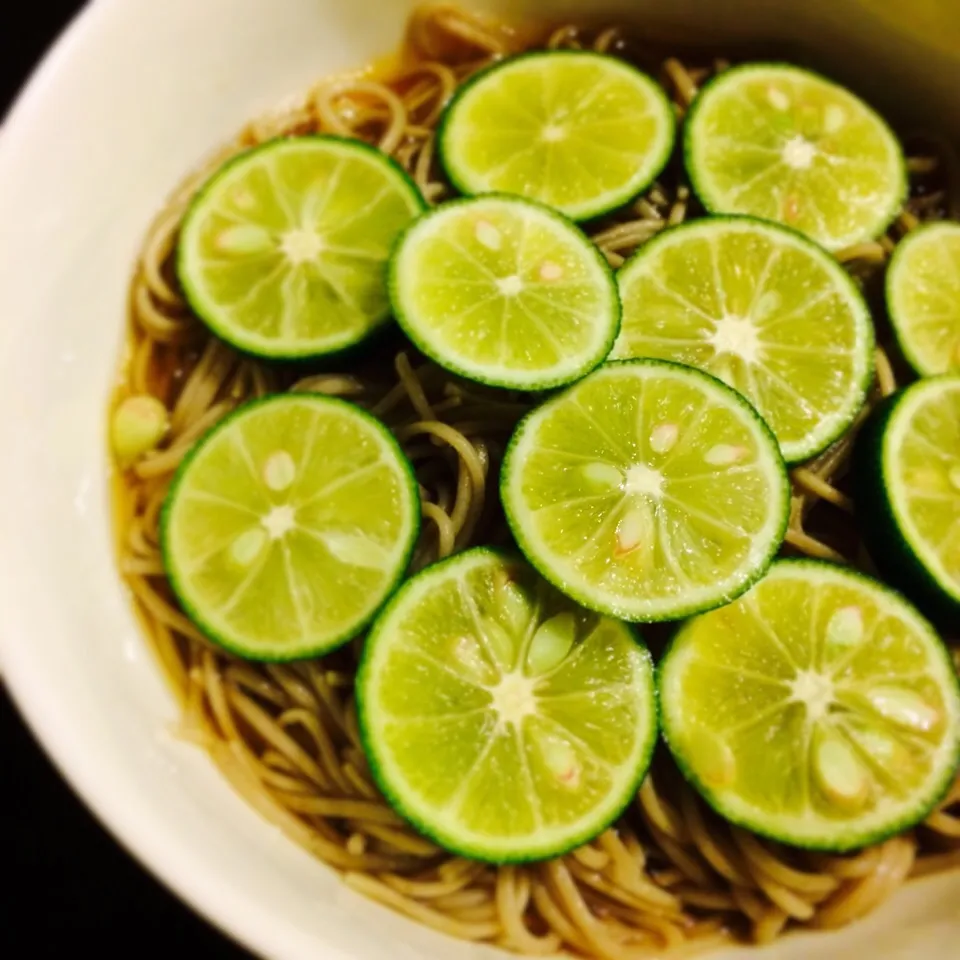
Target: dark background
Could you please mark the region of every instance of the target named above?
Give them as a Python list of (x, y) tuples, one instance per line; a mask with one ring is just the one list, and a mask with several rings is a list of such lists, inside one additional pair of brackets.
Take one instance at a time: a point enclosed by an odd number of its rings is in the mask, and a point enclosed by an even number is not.
[[(248, 956), (195, 916), (146, 873), (106, 833), (61, 780), (23, 724), (0, 684), (0, 811), (0, 868), (8, 891), (0, 901), (0, 955), (10, 960), (68, 960), (75, 953), (101, 958), (202, 957), (206, 960), (242, 960)], [(83, 4), (77, 0), (36, 0), (28, 5), (8, 1), (0, 4), (0, 118), (45, 50)], [(7, 222), (1, 229), (16, 228)]]

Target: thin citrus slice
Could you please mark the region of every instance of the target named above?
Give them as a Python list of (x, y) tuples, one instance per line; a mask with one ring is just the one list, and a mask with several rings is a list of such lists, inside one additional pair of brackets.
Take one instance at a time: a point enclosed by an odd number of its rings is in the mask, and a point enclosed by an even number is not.
[(960, 756), (960, 691), (949, 654), (929, 624), (904, 600), (876, 582), (832, 564), (805, 560), (777, 562), (757, 585), (731, 605), (697, 617), (680, 628), (660, 664), (658, 675), (665, 739), (684, 774), (722, 816), (757, 833), (797, 846), (843, 852), (877, 842), (913, 826), (924, 818), (952, 783)]
[(384, 794), (401, 814), (446, 849), (491, 863), (539, 860), (564, 853), (601, 833), (633, 799), (650, 762), (658, 730), (652, 660), (629, 626), (583, 610), (548, 586), (522, 561), (479, 547), (432, 566), (403, 585), (378, 618), (367, 640), (357, 682), (358, 717), (371, 768)]
[(177, 473), (163, 511), (161, 528), (164, 562), (172, 585), (185, 610), (209, 638), (240, 656), (258, 660), (290, 660), (323, 654), (355, 636), (371, 619), (405, 572), (419, 528), (419, 501), (412, 469), (387, 429), (363, 410), (345, 401), (322, 396), (288, 394), (250, 403), (223, 421), (195, 447)]
[(926, 376), (960, 372), (960, 223), (941, 222), (913, 231), (897, 245), (886, 274), (886, 294), (889, 315), (903, 354), (919, 375)]
[(447, 203), (422, 217), (403, 236), (390, 264), (390, 291), (396, 317), (411, 340), (425, 353), (450, 371), (487, 384), (537, 391), (564, 384), (583, 376), (605, 359), (619, 330), (620, 306), (613, 273), (598, 250), (574, 224), (545, 207), (517, 197), (491, 195)]
[(784, 463), (770, 430), (742, 397), (710, 376), (691, 368), (657, 361), (632, 361), (608, 364), (540, 406), (521, 423), (508, 446), (501, 478), (501, 495), (511, 529), (522, 550), (547, 579), (586, 607), (631, 621), (673, 620), (727, 602), (746, 589), (768, 566), (782, 541), (788, 517), (789, 485)]
[(864, 402), (873, 373), (873, 326), (867, 306), (849, 275), (824, 251), (794, 231), (749, 217), (714, 217), (667, 230), (644, 245), (617, 275), (624, 310), (621, 330), (612, 357), (653, 357), (681, 362), (706, 370), (737, 389), (754, 405), (773, 430), (788, 463), (813, 458), (846, 431)]
[(883, 577), (900, 588), (930, 616), (943, 622), (952, 636), (960, 633), (960, 376), (954, 375), (923, 379), (882, 403), (873, 414), (857, 440), (854, 463), (855, 493), (860, 532)]
[(907, 193), (906, 165), (900, 145), (885, 121), (853, 93), (807, 70), (776, 63), (751, 63), (723, 72), (705, 86), (692, 107), (685, 126), (684, 145), (687, 169), (699, 198), (710, 212), (746, 214), (783, 222), (798, 229), (832, 251), (879, 236), (896, 215)]
[(518, 194), (546, 204), (579, 221), (598, 216), (626, 203), (648, 186), (666, 165), (675, 139), (675, 116), (666, 95), (655, 81), (620, 59), (586, 51), (549, 51), (523, 55), (494, 66), (463, 86), (449, 106), (440, 131), (439, 155), (449, 177), (461, 192), (472, 194), (498, 192)]
[(335, 353), (359, 343), (388, 321), (389, 307), (386, 285), (386, 261), (397, 236), (425, 206), (418, 189), (395, 162), (364, 143), (328, 136), (277, 139), (240, 155), (220, 169), (198, 194), (184, 221), (178, 251), (177, 271), (190, 305), (215, 334), (242, 350), (262, 357), (299, 358)]

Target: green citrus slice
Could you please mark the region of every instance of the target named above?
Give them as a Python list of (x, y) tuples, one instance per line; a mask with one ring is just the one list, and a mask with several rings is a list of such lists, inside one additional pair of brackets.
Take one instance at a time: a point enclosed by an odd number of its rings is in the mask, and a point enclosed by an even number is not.
[(448, 176), (461, 192), (471, 194), (498, 192), (517, 194), (542, 202), (579, 221), (595, 217), (623, 205), (648, 186), (668, 162), (675, 136), (674, 110), (660, 87), (649, 77), (620, 60), (600, 54), (578, 51), (549, 51), (523, 55), (494, 66), (463, 86), (449, 106), (440, 129), (440, 157)]
[(949, 654), (930, 626), (906, 601), (874, 581), (831, 564), (811, 561), (780, 561), (749, 592), (730, 605), (695, 618), (680, 628), (658, 669), (665, 738), (683, 773), (722, 816), (755, 832), (796, 846), (843, 852), (879, 841), (921, 821), (951, 785), (960, 757), (960, 691)]
[(657, 361), (630, 361), (608, 364), (541, 405), (521, 423), (508, 446), (501, 477), (501, 495), (511, 529), (522, 550), (547, 579), (586, 607), (631, 621), (675, 619), (725, 603), (743, 591), (766, 569), (781, 544), (788, 518), (789, 482), (775, 439), (751, 406), (722, 383), (695, 369)]
[(924, 379), (885, 401), (876, 409), (856, 442), (854, 465), (855, 492), (860, 532), (885, 579), (899, 587), (932, 617), (942, 621), (953, 637), (960, 626), (960, 374)]
[(425, 206), (417, 188), (394, 161), (363, 143), (329, 136), (278, 139), (240, 155), (220, 169), (198, 194), (184, 221), (178, 250), (177, 273), (192, 308), (216, 335), (242, 350), (263, 357), (298, 358), (332, 354), (359, 343), (389, 319), (389, 305), (386, 284), (386, 261), (397, 236)]
[(960, 372), (960, 223), (943, 222), (926, 226), (911, 233), (898, 244), (886, 274), (886, 294), (889, 315), (903, 354), (920, 376)]
[(550, 209), (515, 196), (488, 196), (450, 202), (423, 216), (403, 236), (390, 264), (390, 291), (396, 317), (408, 336), (425, 353), (450, 371), (487, 384), (536, 391), (573, 381), (598, 365), (607, 356), (619, 329), (620, 307), (614, 275), (599, 251), (576, 226)]
[(624, 314), (613, 358), (654, 357), (696, 366), (727, 382), (750, 400), (773, 430), (788, 463), (813, 458), (846, 431), (864, 402), (873, 373), (873, 327), (868, 308), (851, 278), (830, 255), (794, 231), (748, 217), (717, 217), (693, 222), (664, 232), (642, 246), (617, 274)]
[(906, 166), (901, 147), (885, 121), (853, 93), (807, 70), (776, 63), (754, 63), (724, 71), (704, 87), (691, 109), (685, 126), (684, 145), (687, 168), (698, 196), (711, 213), (740, 213), (783, 222), (800, 230), (831, 251), (878, 236), (895, 217), (907, 193)]
[(366, 642), (357, 682), (358, 717), (371, 768), (385, 796), (402, 815), (448, 850), (492, 863), (538, 860), (562, 854), (601, 833), (633, 799), (650, 763), (657, 733), (657, 714), (651, 657), (627, 625), (583, 610), (548, 586), (522, 561), (479, 547), (432, 566), (406, 583), (380, 614)]
[(329, 397), (289, 394), (250, 403), (231, 415), (199, 442), (178, 471), (162, 513), (161, 536), (164, 562), (173, 588), (187, 613), (212, 640), (243, 657), (259, 660), (290, 660), (323, 654), (353, 637), (367, 624), (404, 574), (419, 528), (419, 500), (413, 472), (392, 436), (380, 423), (355, 405)]

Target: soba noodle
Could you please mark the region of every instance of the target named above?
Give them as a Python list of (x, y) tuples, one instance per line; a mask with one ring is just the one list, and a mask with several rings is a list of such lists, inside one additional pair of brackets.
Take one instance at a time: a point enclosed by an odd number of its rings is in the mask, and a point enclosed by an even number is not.
[[(659, 756), (633, 807), (616, 826), (573, 854), (543, 864), (497, 868), (448, 855), (407, 826), (377, 793), (360, 745), (352, 695), (357, 643), (322, 660), (278, 666), (242, 662), (211, 646), (178, 608), (166, 582), (158, 545), (158, 515), (174, 470), (197, 438), (242, 401), (287, 389), (347, 396), (388, 422), (417, 470), (425, 521), (413, 568), (473, 544), (508, 541), (493, 482), (505, 442), (530, 399), (463, 383), (405, 349), (332, 373), (296, 373), (239, 355), (209, 334), (191, 313), (175, 282), (170, 260), (185, 207), (198, 185), (228, 156), (271, 137), (317, 131), (360, 137), (396, 157), (432, 203), (450, 194), (434, 160), (434, 127), (457, 84), (498, 56), (529, 46), (592, 48), (635, 58), (639, 47), (617, 28), (590, 31), (567, 24), (535, 38), (445, 7), (415, 14), (402, 58), (394, 69), (324, 82), (294, 107), (253, 123), (175, 193), (146, 236), (131, 293), (130, 348), (118, 401), (131, 394), (152, 394), (170, 411), (166, 441), (117, 479), (119, 558), (146, 630), (183, 705), (182, 735), (207, 749), (238, 791), (285, 834), (334, 868), (353, 889), (432, 928), (462, 939), (489, 942), (523, 954), (551, 954), (561, 949), (607, 960), (649, 956), (664, 949), (700, 950), (734, 937), (769, 942), (789, 926), (839, 927), (873, 910), (910, 877), (960, 866), (960, 781), (923, 827), (851, 856), (820, 856), (764, 841), (718, 819), (683, 781), (667, 756)], [(849, 434), (812, 463), (796, 468), (787, 550), (864, 566), (868, 561), (850, 530), (851, 501), (841, 488), (853, 436)], [(910, 142), (911, 199), (887, 237), (845, 249), (837, 256), (869, 289), (900, 236), (924, 220), (960, 214), (958, 161), (941, 139), (920, 137)], [(644, 196), (597, 227), (593, 238), (614, 267), (663, 227), (684, 220), (694, 201), (680, 171), (673, 167)], [(700, 85), (727, 61), (701, 57), (662, 60), (660, 75), (681, 117)], [(896, 389), (895, 367), (881, 346), (871, 403)]]

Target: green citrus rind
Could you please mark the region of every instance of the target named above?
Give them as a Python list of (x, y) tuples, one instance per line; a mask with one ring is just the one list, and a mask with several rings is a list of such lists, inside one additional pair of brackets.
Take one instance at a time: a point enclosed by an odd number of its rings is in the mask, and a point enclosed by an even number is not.
[[(389, 264), (388, 285), (394, 314), (402, 330), (420, 351), (451, 372), (474, 381), (503, 388), (538, 391), (554, 388), (577, 380), (602, 363), (612, 348), (620, 327), (621, 310), (614, 273), (599, 250), (572, 221), (544, 205), (513, 195), (488, 194), (450, 201), (430, 211), (411, 224), (399, 238)], [(558, 347), (554, 363), (532, 368), (515, 363), (483, 361), (450, 344), (435, 330), (435, 324), (451, 322), (453, 294), (447, 292), (442, 310), (432, 313), (417, 305), (418, 286), (437, 282), (438, 271), (417, 258), (421, 242), (435, 240), (440, 229), (483, 215), (485, 210), (492, 219), (502, 215), (517, 220), (524, 218), (524, 231), (531, 222), (542, 228), (548, 226), (565, 246), (566, 256), (576, 247), (578, 263), (563, 265), (588, 272), (581, 285), (589, 288), (603, 308), (577, 312), (575, 319), (570, 319), (574, 307), (568, 302), (558, 301), (558, 306), (540, 305), (543, 295), (550, 293), (550, 282), (541, 280), (534, 270), (536, 257), (525, 267), (524, 283), (536, 284), (541, 290), (532, 304), (523, 300), (524, 292), (497, 298), (504, 309), (520, 301), (525, 317), (534, 321), (539, 331), (557, 332), (562, 322), (580, 332), (585, 326), (594, 331), (590, 341), (578, 352), (568, 352)], [(476, 278), (463, 283), (463, 301), (472, 317), (467, 345), (499, 336), (502, 342), (512, 340), (502, 317), (475, 317), (477, 295)], [(445, 289), (458, 282), (443, 275)], [(464, 257), (470, 252), (461, 246), (458, 253)], [(508, 279), (519, 279), (515, 270)]]
[[(414, 470), (396, 440), (382, 423), (364, 410), (345, 400), (317, 394), (297, 393), (270, 396), (244, 404), (211, 429), (195, 443), (175, 473), (160, 514), (160, 545), (165, 570), (171, 586), (181, 606), (200, 631), (215, 644), (243, 658), (263, 662), (286, 662), (324, 655), (348, 642), (364, 630), (403, 579), (419, 535), (421, 520), (417, 481)], [(182, 569), (174, 534), (178, 497), (187, 487), (191, 473), (209, 442), (235, 428), (248, 415), (293, 403), (313, 405), (329, 410), (340, 410), (360, 423), (382, 444), (382, 449), (392, 460), (405, 499), (398, 507), (406, 512), (409, 522), (401, 543), (400, 558), (377, 596), (370, 601), (364, 614), (330, 634), (305, 643), (259, 641), (236, 634), (229, 634), (214, 624), (209, 613), (204, 610)]]
[[(912, 231), (897, 244), (887, 268), (885, 280), (885, 292), (888, 315), (902, 353), (909, 364), (919, 376), (924, 377), (960, 372), (960, 296), (954, 296), (948, 289), (940, 289), (934, 292), (943, 301), (953, 300), (952, 318), (954, 325), (954, 335), (947, 347), (951, 355), (934, 359), (924, 355), (913, 326), (915, 319), (909, 315), (909, 307), (903, 301), (903, 286), (911, 279), (907, 275), (911, 268), (910, 257), (916, 253), (921, 244), (936, 243), (937, 238), (950, 237), (960, 250), (960, 224), (947, 221), (941, 221), (924, 225)], [(954, 264), (941, 259), (937, 269), (955, 267), (954, 285), (960, 289), (960, 256)]]
[[(837, 409), (823, 415), (801, 440), (780, 443), (787, 464), (802, 463), (815, 457), (844, 435), (863, 406), (874, 378), (873, 354), (875, 345), (874, 326), (868, 306), (854, 280), (831, 256), (804, 234), (778, 223), (744, 215), (721, 214), (667, 228), (642, 245), (617, 271), (623, 314), (621, 322), (621, 340), (628, 330), (629, 294), (627, 287), (634, 276), (664, 248), (687, 238), (708, 237), (714, 231), (726, 229), (746, 233), (754, 231), (767, 235), (810, 256), (815, 264), (829, 276), (850, 314), (855, 328), (857, 345), (848, 352), (856, 361), (854, 375), (848, 379), (846, 393)], [(617, 359), (627, 359), (618, 350), (618, 343), (610, 356)], [(745, 394), (746, 398), (764, 414), (753, 396)], [(661, 359), (688, 363), (677, 355)], [(709, 368), (706, 372), (716, 376)]]
[[(786, 63), (768, 62), (752, 62), (724, 70), (705, 84), (690, 107), (684, 127), (683, 146), (685, 165), (695, 192), (708, 212), (744, 214), (782, 221), (785, 215), (774, 216), (770, 212), (740, 205), (726, 197), (707, 175), (705, 156), (710, 138), (701, 129), (708, 111), (737, 84), (766, 73), (772, 77), (810, 84), (830, 91), (836, 102), (856, 111), (882, 143), (887, 155), (884, 170), (883, 197), (862, 197), (862, 204), (871, 214), (841, 235), (820, 227), (803, 230), (815, 241), (832, 250), (873, 239), (883, 233), (897, 215), (907, 196), (908, 182), (905, 159), (898, 140), (884, 119), (864, 101), (843, 87), (813, 71)], [(735, 139), (739, 131), (734, 130), (724, 136)], [(841, 205), (853, 203), (851, 199), (841, 200)]]
[(645, 702), (645, 728), (638, 740), (629, 774), (623, 777), (618, 789), (605, 798), (600, 808), (581, 818), (581, 823), (551, 836), (549, 828), (541, 829), (520, 841), (498, 842), (497, 838), (479, 839), (442, 822), (442, 817), (415, 798), (399, 774), (391, 769), (391, 759), (381, 748), (377, 724), (376, 687), (381, 651), (389, 648), (392, 621), (401, 615), (411, 595), (434, 579), (456, 576), (457, 572), (475, 565), (517, 563), (517, 558), (510, 553), (487, 547), (477, 547), (437, 562), (407, 581), (383, 608), (367, 638), (356, 681), (359, 731), (374, 780), (393, 808), (419, 832), (450, 852), (475, 860), (497, 864), (518, 864), (536, 862), (563, 855), (590, 841), (614, 823), (634, 800), (652, 761), (659, 731), (653, 660), (635, 629), (627, 624), (615, 624), (636, 650), (641, 673), (638, 678)]
[(949, 791), (960, 762), (960, 685), (948, 651), (929, 623), (904, 599), (886, 586), (860, 573), (823, 561), (804, 559), (786, 559), (775, 562), (757, 588), (772, 579), (797, 573), (832, 579), (853, 587), (865, 588), (887, 603), (915, 628), (936, 666), (941, 681), (940, 690), (949, 709), (942, 740), (939, 760), (921, 791), (894, 814), (868, 822), (832, 821), (816, 814), (801, 819), (776, 816), (748, 808), (745, 802), (731, 800), (705, 781), (702, 765), (693, 760), (680, 745), (684, 738), (678, 732), (683, 723), (685, 709), (679, 691), (669, 689), (680, 682), (677, 664), (689, 643), (692, 627), (705, 618), (722, 613), (720, 609), (688, 621), (677, 629), (657, 667), (657, 677), (663, 737), (684, 777), (723, 819), (753, 833), (794, 847), (831, 853), (844, 853), (877, 843), (903, 832), (923, 821)]
[[(384, 189), (402, 199), (409, 212), (409, 222), (427, 206), (414, 181), (395, 160), (362, 141), (324, 134), (270, 140), (229, 160), (207, 180), (190, 203), (182, 224), (175, 262), (177, 275), (191, 308), (214, 334), (244, 353), (273, 360), (299, 360), (338, 356), (347, 353), (383, 329), (391, 319), (386, 289), (386, 252), (380, 266), (371, 267), (370, 284), (375, 287), (374, 271), (383, 270), (382, 305), (369, 315), (352, 305), (352, 328), (312, 337), (263, 336), (235, 323), (229, 305), (218, 302), (201, 276), (203, 255), (198, 249), (204, 225), (217, 211), (232, 180), (273, 154), (305, 150), (311, 150), (338, 157), (344, 164), (372, 164), (385, 185)], [(271, 187), (275, 199), (277, 186)]]
[[(942, 560), (934, 556), (907, 514), (903, 478), (896, 475), (896, 442), (909, 428), (911, 414), (921, 400), (948, 388), (960, 394), (960, 375), (943, 375), (922, 380), (884, 400), (872, 413), (856, 440), (853, 462), (854, 489), (858, 528), (871, 556), (886, 580), (896, 586), (933, 619), (955, 629), (960, 622), (960, 585), (952, 583)], [(953, 495), (960, 504), (960, 489), (956, 489)], [(960, 470), (960, 449), (956, 463)]]
[[(764, 574), (779, 550), (788, 527), (791, 491), (789, 476), (774, 435), (753, 407), (738, 393), (719, 380), (697, 369), (666, 361), (636, 359), (608, 362), (576, 384), (552, 396), (517, 424), (505, 453), (500, 480), (500, 496), (511, 532), (525, 556), (547, 581), (586, 608), (630, 622), (657, 622), (681, 619), (728, 603), (743, 593)], [(523, 501), (523, 465), (530, 451), (525, 449), (526, 437), (553, 408), (565, 402), (578, 387), (596, 377), (607, 376), (618, 371), (636, 371), (641, 378), (645, 372), (664, 374), (696, 381), (731, 409), (738, 411), (754, 433), (754, 437), (765, 458), (770, 529), (763, 538), (755, 538), (749, 562), (724, 581), (699, 588), (671, 602), (657, 600), (654, 604), (643, 598), (631, 603), (605, 596), (592, 585), (576, 580), (561, 568), (562, 560), (533, 539), (524, 516), (528, 510)]]
[[(519, 193), (554, 207), (578, 222), (592, 219), (619, 208), (644, 191), (656, 178), (667, 164), (673, 149), (676, 133), (676, 123), (672, 105), (661, 87), (650, 77), (623, 61), (607, 55), (589, 51), (536, 51), (509, 58), (480, 72), (460, 87), (443, 115), (438, 136), (438, 150), (441, 162), (450, 180), (461, 193), (470, 195), (491, 192)], [(460, 153), (457, 142), (465, 136), (461, 123), (471, 102), (486, 93), (512, 71), (522, 70), (531, 64), (538, 68), (535, 72), (542, 79), (548, 66), (585, 63), (596, 64), (630, 80), (658, 113), (659, 131), (644, 160), (623, 183), (573, 203), (554, 203), (542, 189), (538, 191), (519, 184), (513, 189), (505, 184), (493, 184), (471, 169)], [(593, 88), (598, 89), (603, 85), (594, 82)]]

